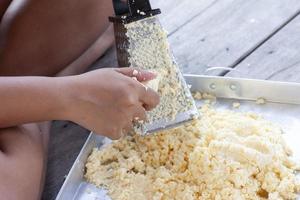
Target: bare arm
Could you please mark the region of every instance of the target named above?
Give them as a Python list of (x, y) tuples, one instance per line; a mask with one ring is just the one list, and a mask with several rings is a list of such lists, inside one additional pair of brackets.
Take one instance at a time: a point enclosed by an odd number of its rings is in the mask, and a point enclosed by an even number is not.
[[(134, 69), (129, 68), (121, 69), (102, 69), (76, 76), (62, 77), (0, 77), (0, 128), (8, 127), (26, 123), (53, 120), (69, 120), (81, 125), (86, 128), (97, 133), (102, 134), (114, 139), (118, 139), (124, 133), (132, 128), (132, 123), (135, 118), (145, 119), (145, 111), (153, 109), (159, 102), (159, 96), (152, 89), (147, 89), (138, 81), (145, 81), (153, 79), (155, 75), (149, 72), (141, 71), (137, 74), (133, 73)], [(138, 79), (131, 79), (135, 77)]]
[(12, 126), (19, 125), (24, 123), (44, 121), (63, 118), (62, 114), (64, 111), (64, 107), (66, 99), (64, 97), (64, 78), (35, 77), (0, 77), (0, 128), (4, 128)]

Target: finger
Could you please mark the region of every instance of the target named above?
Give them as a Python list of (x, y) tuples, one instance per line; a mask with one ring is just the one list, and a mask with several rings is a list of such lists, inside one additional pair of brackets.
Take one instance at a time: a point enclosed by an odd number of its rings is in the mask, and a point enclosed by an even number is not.
[(149, 71), (137, 69), (135, 68), (120, 68), (115, 70), (120, 73), (129, 77), (134, 77), (140, 82), (146, 82), (155, 79), (157, 75), (154, 73)]
[(156, 93), (153, 89), (143, 86), (145, 87), (141, 86), (139, 86), (144, 88), (140, 88), (140, 94), (139, 98), (142, 103), (143, 103), (143, 107), (147, 110), (145, 111), (149, 111), (153, 109), (159, 104), (160, 100), (160, 98), (157, 92)]
[(124, 126), (123, 131), (123, 136), (125, 136), (129, 134), (133, 129), (133, 122), (129, 122)]
[(113, 140), (117, 140), (121, 138), (123, 135), (123, 131), (122, 130), (118, 130), (120, 131), (116, 132), (113, 134), (108, 135), (109, 138)]
[(144, 107), (142, 106), (143, 105), (139, 106), (136, 108), (135, 109), (133, 117), (133, 121), (135, 122), (146, 121), (147, 119), (146, 115), (146, 111)]
[[(113, 140), (117, 140), (121, 138), (123, 135), (123, 133), (122, 128), (112, 127), (111, 128), (111, 129), (106, 132), (104, 132), (104, 135), (108, 137)], [(98, 132), (93, 131), (96, 133)]]

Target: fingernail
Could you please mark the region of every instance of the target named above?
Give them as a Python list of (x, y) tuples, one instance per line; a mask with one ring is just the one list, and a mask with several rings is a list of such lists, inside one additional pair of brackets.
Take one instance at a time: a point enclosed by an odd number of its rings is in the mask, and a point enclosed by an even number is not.
[(136, 76), (140, 73), (138, 71), (134, 69), (133, 72), (133, 76)]
[(157, 72), (151, 72), (150, 70), (150, 74), (151, 73), (156, 77), (158, 75)]

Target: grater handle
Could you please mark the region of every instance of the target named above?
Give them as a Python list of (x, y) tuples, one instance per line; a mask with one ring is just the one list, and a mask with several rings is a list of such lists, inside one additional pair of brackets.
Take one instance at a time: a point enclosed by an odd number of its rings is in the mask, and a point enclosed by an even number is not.
[(129, 14), (129, 12), (131, 16), (139, 16), (139, 14), (141, 11), (145, 13), (151, 11), (152, 9), (149, 0), (113, 0), (114, 10), (115, 10), (115, 14), (121, 16), (119, 15)]
[(130, 12), (129, 9), (129, 8), (127, 0), (111, 0), (113, 1), (113, 5), (114, 9), (116, 15), (119, 16), (127, 14)]
[(161, 13), (160, 9), (154, 9), (152, 10), (149, 0), (112, 0), (116, 16), (114, 17), (109, 17), (110, 21), (115, 23), (115, 22), (119, 23), (126, 24), (143, 19), (149, 17), (157, 15)]
[(128, 0), (129, 10), (129, 11), (132, 17), (133, 16), (140, 16), (140, 12), (142, 12), (146, 13), (151, 11), (152, 10), (149, 0)]

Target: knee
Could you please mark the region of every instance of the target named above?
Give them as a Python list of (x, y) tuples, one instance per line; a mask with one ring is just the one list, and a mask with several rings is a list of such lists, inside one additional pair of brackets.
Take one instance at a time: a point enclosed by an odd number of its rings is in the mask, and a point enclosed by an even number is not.
[(5, 156), (6, 154), (6, 157), (13, 157), (17, 156), (21, 157), (27, 155), (25, 156), (29, 159), (42, 157), (44, 152), (43, 143), (43, 136), (37, 125), (33, 124), (29, 124), (27, 125), (23, 125), (18, 127), (14, 127), (0, 130), (0, 149)]

